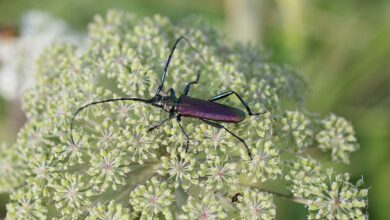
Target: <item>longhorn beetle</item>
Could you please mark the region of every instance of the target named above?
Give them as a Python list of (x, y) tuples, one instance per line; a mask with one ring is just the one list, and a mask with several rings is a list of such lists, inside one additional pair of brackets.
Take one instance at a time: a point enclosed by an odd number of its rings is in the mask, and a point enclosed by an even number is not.
[(244, 140), (222, 125), (216, 122), (238, 123), (245, 119), (245, 112), (239, 109), (229, 106), (217, 103), (215, 102), (231, 95), (236, 95), (250, 116), (260, 115), (266, 112), (258, 113), (253, 113), (248, 105), (236, 91), (229, 91), (216, 95), (208, 100), (204, 100), (188, 96), (191, 85), (198, 83), (200, 76), (200, 72), (198, 71), (196, 80), (188, 83), (184, 90), (183, 95), (176, 97), (175, 91), (171, 88), (168, 91), (168, 96), (159, 95), (163, 88), (164, 83), (173, 54), (179, 42), (183, 40), (190, 46), (192, 50), (196, 51), (204, 62), (205, 60), (198, 51), (194, 48), (186, 37), (180, 36), (176, 41), (166, 62), (160, 84), (153, 98), (148, 99), (124, 97), (92, 102), (83, 106), (76, 110), (72, 117), (70, 127), (70, 135), (72, 144), (76, 146), (73, 136), (74, 119), (82, 110), (90, 106), (105, 103), (119, 101), (137, 101), (146, 103), (162, 109), (169, 113), (169, 117), (163, 120), (159, 123), (148, 129), (148, 133), (159, 127), (166, 122), (172, 119), (176, 116), (176, 119), (181, 129), (187, 140), (185, 151), (187, 153), (189, 149), (189, 138), (181, 123), (181, 117), (187, 117), (198, 118), (207, 124), (219, 129), (223, 129), (243, 143), (251, 160), (253, 159), (251, 152)]

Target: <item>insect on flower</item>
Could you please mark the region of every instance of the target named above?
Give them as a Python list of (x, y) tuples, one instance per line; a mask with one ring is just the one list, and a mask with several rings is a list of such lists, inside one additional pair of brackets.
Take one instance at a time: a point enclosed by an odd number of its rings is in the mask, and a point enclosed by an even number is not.
[[(160, 108), (169, 113), (169, 117), (163, 120), (159, 123), (148, 129), (149, 133), (175, 117), (181, 129), (187, 140), (185, 152), (187, 153), (189, 149), (189, 138), (181, 123), (181, 117), (188, 117), (197, 118), (209, 125), (226, 131), (243, 143), (250, 158), (252, 161), (252, 155), (250, 150), (244, 140), (222, 125), (216, 122), (234, 123), (238, 123), (245, 119), (246, 113), (240, 109), (217, 103), (215, 102), (234, 94), (244, 106), (249, 116), (264, 114), (266, 112), (258, 113), (253, 113), (248, 105), (236, 91), (230, 91), (224, 92), (213, 97), (208, 100), (204, 100), (188, 96), (191, 85), (198, 83), (200, 76), (200, 72), (197, 73), (197, 77), (195, 81), (192, 81), (187, 84), (182, 95), (177, 98), (174, 89), (170, 88), (167, 96), (159, 95), (163, 88), (165, 79), (172, 56), (179, 42), (183, 40), (195, 51), (199, 54), (186, 37), (180, 36), (176, 41), (171, 51), (164, 68), (160, 84), (155, 94), (152, 98), (148, 99), (124, 97), (122, 98), (109, 99), (92, 102), (81, 107), (73, 114), (70, 127), (70, 135), (72, 144), (75, 145), (73, 135), (74, 119), (82, 110), (93, 105), (111, 102), (122, 101), (136, 101), (145, 103)], [(205, 60), (201, 55), (199, 56), (204, 60)]]

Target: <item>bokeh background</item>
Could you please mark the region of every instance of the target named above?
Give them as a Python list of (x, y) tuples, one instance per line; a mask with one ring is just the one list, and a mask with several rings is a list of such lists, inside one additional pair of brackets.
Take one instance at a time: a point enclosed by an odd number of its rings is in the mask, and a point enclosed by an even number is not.
[[(369, 189), (369, 213), (371, 219), (389, 219), (390, 213), (390, 39), (390, 0), (348, 0), (340, 1), (316, 0), (141, 0), (104, 1), (100, 0), (69, 0), (63, 1), (41, 0), (0, 0), (0, 47), (13, 41), (15, 37), (28, 39), (32, 36), (49, 30), (49, 34), (56, 31), (47, 42), (65, 34), (71, 39), (81, 39), (95, 14), (104, 14), (108, 9), (115, 8), (125, 10), (140, 16), (159, 14), (167, 16), (176, 21), (193, 14), (202, 16), (212, 25), (227, 35), (230, 39), (244, 42), (259, 43), (268, 51), (272, 62), (289, 64), (302, 71), (310, 86), (307, 104), (309, 110), (324, 116), (331, 112), (347, 118), (354, 126), (361, 146), (360, 150), (352, 155), (350, 165), (336, 165), (339, 172), (350, 172), (355, 179), (364, 176), (366, 185)], [(25, 119), (20, 109), (20, 87), (28, 77), (12, 77), (17, 86), (7, 92), (0, 93), (0, 141), (15, 142), (17, 131), (22, 125)], [(279, 209), (277, 219), (304, 219), (306, 214), (304, 207), (276, 198)], [(15, 48), (8, 49), (0, 62), (0, 69), (19, 58), (18, 55), (28, 56), (39, 52), (40, 48), (28, 47), (29, 43), (20, 44)], [(41, 17), (41, 20), (48, 20), (59, 22), (61, 30), (38, 26), (34, 31), (27, 31), (29, 22), (36, 23), (29, 15), (32, 10), (39, 10), (53, 17)], [(0, 216), (5, 216), (5, 206), (8, 196), (3, 193), (0, 197)], [(23, 71), (31, 75), (32, 66), (22, 70), (16, 65), (12, 70)], [(0, 80), (8, 80), (0, 75)]]

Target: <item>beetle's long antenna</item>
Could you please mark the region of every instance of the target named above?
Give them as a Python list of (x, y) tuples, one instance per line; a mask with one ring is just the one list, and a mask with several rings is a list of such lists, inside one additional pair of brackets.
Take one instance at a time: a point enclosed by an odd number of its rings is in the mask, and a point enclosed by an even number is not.
[(90, 106), (100, 104), (111, 102), (120, 101), (137, 101), (147, 103), (151, 103), (152, 101), (152, 99), (147, 100), (138, 98), (113, 98), (115, 99), (110, 99), (98, 101), (95, 101), (87, 104), (77, 109), (75, 113), (73, 115), (71, 120), (70, 129), (70, 134), (71, 142), (75, 147), (76, 145), (73, 136), (74, 119), (81, 111)]
[(200, 57), (204, 62), (206, 61), (199, 51), (195, 49), (190, 42), (185, 36), (180, 36), (176, 41), (167, 60), (166, 65), (165, 65), (162, 77), (161, 82), (157, 90), (156, 95), (159, 95), (161, 91), (163, 88), (164, 83), (165, 79), (168, 69), (170, 63), (174, 52), (178, 44), (181, 40), (184, 40), (191, 48), (193, 50), (198, 53)]

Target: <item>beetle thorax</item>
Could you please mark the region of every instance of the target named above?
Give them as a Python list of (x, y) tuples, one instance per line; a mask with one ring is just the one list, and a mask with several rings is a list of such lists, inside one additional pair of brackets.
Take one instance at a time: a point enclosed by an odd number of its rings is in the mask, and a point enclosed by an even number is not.
[(175, 109), (176, 106), (178, 102), (177, 98), (169, 96), (164, 96), (160, 101), (160, 103), (159, 103), (162, 109), (168, 112), (170, 112)]

